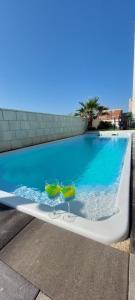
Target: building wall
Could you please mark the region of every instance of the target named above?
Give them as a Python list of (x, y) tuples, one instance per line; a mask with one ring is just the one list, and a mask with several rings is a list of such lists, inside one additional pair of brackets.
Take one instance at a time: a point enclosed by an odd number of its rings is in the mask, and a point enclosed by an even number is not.
[(59, 139), (72, 136), (78, 135), (84, 133), (86, 129), (87, 125), (87, 121), (79, 117), (48, 114), (20, 111), (14, 110), (0, 109), (0, 152), (37, 144)]
[(132, 112), (132, 99), (130, 97), (128, 104), (128, 112)]
[(102, 114), (104, 115), (99, 116), (99, 119), (102, 121), (106, 122), (110, 122), (113, 124), (111, 125), (115, 125), (117, 129), (118, 127), (119, 129), (119, 123), (122, 118), (123, 111), (121, 110), (123, 109), (113, 109), (111, 110), (107, 110), (107, 113)]
[(92, 127), (95, 127), (97, 129), (100, 123), (100, 120), (98, 119), (93, 119), (92, 123)]
[(134, 52), (133, 67), (133, 79), (132, 94), (131, 99), (129, 99), (129, 112), (132, 112), (134, 119), (135, 117), (135, 31), (134, 33)]
[(135, 117), (135, 99), (131, 99), (133, 100), (130, 102), (130, 112), (132, 112), (134, 119)]
[(99, 119), (103, 121), (108, 121), (106, 120), (110, 121), (116, 119), (117, 120), (122, 118), (122, 113), (123, 113), (122, 109), (113, 109), (111, 110), (107, 110), (107, 113), (102, 114), (104, 115), (99, 116)]

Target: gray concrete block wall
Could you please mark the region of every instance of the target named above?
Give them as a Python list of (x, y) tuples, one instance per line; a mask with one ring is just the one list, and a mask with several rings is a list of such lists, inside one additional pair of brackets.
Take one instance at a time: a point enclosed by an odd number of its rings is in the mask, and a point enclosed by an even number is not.
[(4, 109), (0, 109), (0, 152), (11, 150), (27, 146), (43, 143), (49, 141), (60, 139), (81, 134), (85, 132), (87, 125), (87, 121), (84, 119), (78, 117), (57, 115), (41, 113), (29, 112), (13, 110)]

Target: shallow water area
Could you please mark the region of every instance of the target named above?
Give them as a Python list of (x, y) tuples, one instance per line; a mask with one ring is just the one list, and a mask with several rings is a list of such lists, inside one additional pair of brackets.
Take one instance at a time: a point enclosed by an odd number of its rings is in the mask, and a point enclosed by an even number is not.
[(128, 142), (128, 138), (124, 137), (104, 137), (85, 135), (49, 143), (27, 148), (16, 151), (6, 153), (0, 156), (0, 161), (1, 189), (13, 193), (18, 196), (21, 196), (32, 201), (36, 202), (41, 206), (42, 204), (47, 211), (54, 206), (59, 210), (67, 211), (67, 204), (61, 195), (53, 199), (50, 199), (45, 192), (45, 183), (58, 183), (61, 185), (74, 185), (76, 190), (76, 195), (74, 201), (70, 202), (71, 212), (82, 217), (93, 221), (105, 219), (111, 217), (119, 211), (119, 207), (116, 206), (116, 197), (117, 193), (126, 150)]

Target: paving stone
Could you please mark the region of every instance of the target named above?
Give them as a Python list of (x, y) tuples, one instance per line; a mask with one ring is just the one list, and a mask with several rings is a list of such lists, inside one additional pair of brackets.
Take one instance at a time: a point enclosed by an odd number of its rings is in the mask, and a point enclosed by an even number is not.
[(128, 254), (83, 237), (73, 233), (36, 219), (35, 219), (30, 223), (10, 242), (0, 252), (0, 258), (15, 270), (21, 274), (41, 290), (46, 295), (55, 300), (115, 300), (127, 300), (128, 286), (128, 264), (129, 256)]
[(6, 245), (19, 231), (33, 219), (33, 217), (26, 214), (20, 212), (12, 208), (10, 208), (4, 205), (0, 204), (0, 249)]
[(135, 204), (133, 203), (132, 202), (131, 211), (131, 215), (130, 213), (131, 217), (131, 237), (135, 239)]
[(51, 300), (51, 298), (50, 298), (42, 293), (43, 292), (40, 292), (37, 297), (36, 300)]
[(135, 254), (135, 237), (134, 239), (131, 235), (130, 242), (130, 252), (131, 254)]
[(135, 300), (135, 255), (131, 254), (130, 256), (129, 271), (129, 295), (128, 299), (131, 300)]
[(130, 236), (131, 237), (130, 244), (130, 249), (131, 253), (135, 254), (135, 158), (134, 160), (135, 153), (134, 155), (135, 149), (135, 144), (133, 141), (132, 147), (132, 151), (131, 168), (131, 189), (130, 196), (131, 202), (130, 200), (131, 205), (130, 210), (130, 223), (131, 227)]
[(38, 289), (20, 275), (18, 274), (5, 264), (4, 263), (0, 261), (0, 300), (34, 300), (36, 296), (38, 293)]

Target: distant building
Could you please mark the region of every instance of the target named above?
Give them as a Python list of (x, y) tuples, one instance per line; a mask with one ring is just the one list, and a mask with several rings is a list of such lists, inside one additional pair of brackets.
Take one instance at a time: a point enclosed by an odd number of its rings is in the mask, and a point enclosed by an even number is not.
[(100, 115), (99, 118), (100, 121), (109, 122), (113, 123), (111, 124), (116, 126), (115, 127), (119, 128), (120, 127), (120, 123), (122, 119), (123, 110), (121, 109), (111, 109), (113, 110), (108, 110), (103, 113), (103, 115)]

